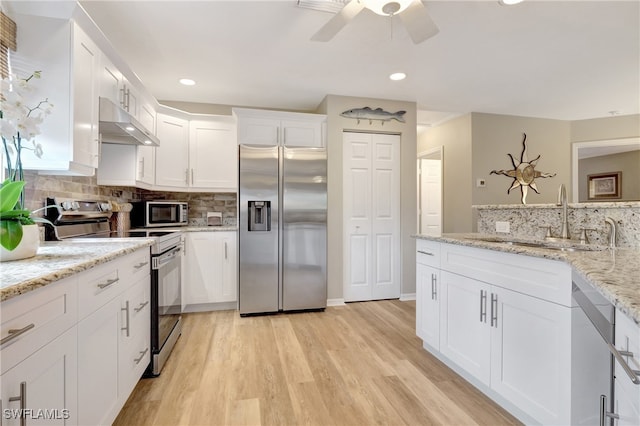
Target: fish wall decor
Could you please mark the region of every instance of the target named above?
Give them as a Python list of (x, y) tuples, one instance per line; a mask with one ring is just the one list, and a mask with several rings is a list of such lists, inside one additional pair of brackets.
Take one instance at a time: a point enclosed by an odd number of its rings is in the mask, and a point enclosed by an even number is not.
[(383, 126), (384, 122), (392, 120), (392, 119), (402, 123), (405, 123), (404, 115), (407, 111), (399, 111), (392, 113), (379, 108), (373, 109), (369, 107), (362, 108), (358, 108), (345, 111), (340, 114), (343, 117), (355, 119), (359, 125), (360, 120), (368, 120), (370, 125), (375, 120), (380, 121)]

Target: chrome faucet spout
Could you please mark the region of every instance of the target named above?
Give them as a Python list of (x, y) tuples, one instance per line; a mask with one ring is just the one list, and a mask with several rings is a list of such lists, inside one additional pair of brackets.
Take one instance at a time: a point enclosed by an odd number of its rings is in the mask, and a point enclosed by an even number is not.
[(605, 221), (609, 226), (609, 239), (608, 243), (610, 248), (615, 248), (616, 246), (616, 239), (617, 227), (615, 221), (611, 218), (606, 216)]
[(562, 207), (562, 221), (560, 238), (565, 239), (570, 239), (569, 230), (567, 208), (567, 197), (565, 185), (561, 184), (558, 191), (558, 196), (557, 205)]

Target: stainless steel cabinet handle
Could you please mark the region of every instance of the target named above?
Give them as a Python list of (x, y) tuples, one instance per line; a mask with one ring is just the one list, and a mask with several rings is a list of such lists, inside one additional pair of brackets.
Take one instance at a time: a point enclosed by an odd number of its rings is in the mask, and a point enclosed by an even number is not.
[(116, 279), (111, 279), (106, 281), (105, 283), (97, 284), (97, 287), (101, 289), (103, 289), (119, 281), (119, 278), (114, 278)]
[(226, 241), (224, 243), (224, 255), (226, 261), (228, 258), (227, 247), (228, 245)]
[(621, 366), (632, 382), (637, 385), (640, 385), (640, 370), (635, 370), (629, 366), (629, 365), (623, 358), (623, 356), (633, 356), (633, 352), (625, 351), (618, 351), (612, 343), (606, 342), (611, 353)]
[(482, 322), (486, 323), (486, 300), (487, 296), (485, 291), (481, 289), (480, 294), (480, 322)]
[(420, 250), (416, 251), (421, 254), (429, 255), (430, 256), (434, 256), (434, 254), (433, 253)]
[(194, 185), (194, 170), (195, 169), (191, 168), (191, 185)]
[(134, 308), (134, 311), (137, 313), (141, 311), (145, 306), (149, 304), (149, 301), (146, 301), (142, 303), (136, 308)]
[(19, 401), (20, 403), (20, 426), (26, 426), (26, 422), (27, 390), (27, 383), (23, 381), (20, 384), (20, 394), (17, 396), (8, 398), (8, 402), (12, 402)]
[(607, 421), (606, 423), (607, 418), (618, 419), (619, 419), (619, 415), (615, 413), (607, 411), (607, 398), (605, 395), (601, 395), (600, 398), (600, 417), (599, 422), (600, 426), (606, 426)]
[(497, 294), (492, 293), (491, 298), (491, 320), (490, 324), (492, 328), (494, 325), (497, 329), (498, 327), (498, 298)]
[(148, 351), (148, 349), (147, 347), (144, 351), (140, 351), (140, 355), (141, 354), (139, 358), (134, 358), (134, 362), (137, 364), (139, 364), (142, 360)]
[(129, 301), (127, 300), (124, 308), (121, 308), (121, 311), (125, 311), (126, 313), (126, 326), (121, 328), (121, 330), (126, 331), (126, 336), (129, 337), (130, 335), (130, 316), (129, 305)]
[(0, 345), (7, 343), (12, 340), (32, 329), (36, 326), (34, 325), (36, 324), (32, 323), (20, 329), (9, 329), (8, 332), (9, 334), (0, 340)]
[(147, 262), (142, 262), (134, 266), (135, 269), (139, 269), (149, 264), (148, 260)]
[(432, 273), (431, 276), (432, 297), (432, 300), (437, 300), (437, 279), (436, 274)]

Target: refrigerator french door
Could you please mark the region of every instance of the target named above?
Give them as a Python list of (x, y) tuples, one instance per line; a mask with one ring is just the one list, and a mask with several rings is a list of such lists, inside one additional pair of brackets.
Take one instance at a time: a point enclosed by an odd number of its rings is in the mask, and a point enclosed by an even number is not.
[(254, 145), (239, 145), (239, 310), (241, 315), (304, 310), (317, 310), (326, 308), (327, 287), (326, 282), (326, 211), (327, 205), (326, 152), (324, 148), (302, 148)]

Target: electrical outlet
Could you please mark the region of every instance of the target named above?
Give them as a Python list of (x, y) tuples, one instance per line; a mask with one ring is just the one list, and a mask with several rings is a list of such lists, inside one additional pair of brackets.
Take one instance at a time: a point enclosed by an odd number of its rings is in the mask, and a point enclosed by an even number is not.
[(510, 222), (506, 222), (498, 221), (496, 223), (495, 221), (496, 228), (496, 232), (501, 233), (509, 233), (510, 231)]
[(486, 186), (486, 182), (485, 179), (481, 178), (478, 178), (476, 181), (476, 186), (479, 188), (485, 187)]

